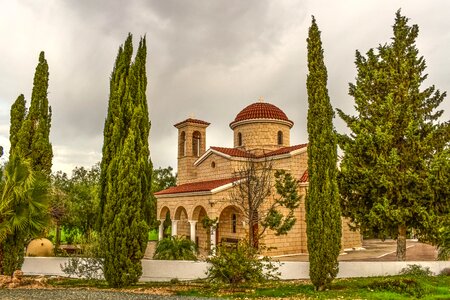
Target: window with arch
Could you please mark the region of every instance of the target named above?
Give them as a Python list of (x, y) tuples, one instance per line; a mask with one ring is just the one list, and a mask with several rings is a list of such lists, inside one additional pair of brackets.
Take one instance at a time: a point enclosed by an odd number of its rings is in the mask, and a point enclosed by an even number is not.
[(232, 223), (232, 233), (236, 233), (237, 231), (237, 215), (233, 213), (232, 216), (231, 225)]
[(179, 154), (181, 157), (185, 156), (186, 150), (186, 135), (184, 131), (182, 131), (180, 135), (179, 148)]
[(238, 146), (242, 146), (242, 134), (240, 131), (238, 134)]
[(283, 143), (283, 133), (282, 131), (278, 131), (277, 137), (278, 143), (278, 145), (282, 145)]
[(201, 138), (201, 134), (199, 131), (195, 131), (193, 134), (193, 138), (192, 140), (193, 146), (192, 144), (193, 154), (194, 156), (199, 157), (200, 155), (200, 148)]

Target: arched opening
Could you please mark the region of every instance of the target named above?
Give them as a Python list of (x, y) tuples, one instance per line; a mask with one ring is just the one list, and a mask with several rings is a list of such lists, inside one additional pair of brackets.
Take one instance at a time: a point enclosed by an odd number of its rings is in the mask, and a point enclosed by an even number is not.
[(238, 134), (238, 146), (242, 146), (242, 134), (240, 131)]
[(193, 141), (192, 139), (193, 146), (192, 144), (193, 154), (194, 156), (199, 157), (200, 155), (200, 148), (201, 138), (201, 134), (199, 131), (195, 131), (193, 134)]
[(282, 131), (278, 131), (278, 137), (277, 135), (278, 139), (278, 145), (283, 145), (283, 133)]
[(185, 156), (186, 150), (186, 135), (184, 131), (182, 131), (180, 135), (179, 146), (179, 156), (181, 157)]
[(203, 220), (208, 217), (205, 208), (202, 206), (198, 206), (193, 210), (192, 220), (197, 221), (195, 226), (196, 236), (195, 241), (198, 247), (200, 255), (206, 255), (209, 253), (210, 245), (210, 228), (207, 228), (203, 227)]
[(170, 215), (170, 209), (169, 211), (168, 207), (163, 207), (160, 212), (159, 216), (159, 220), (161, 221), (163, 226), (162, 237), (163, 238), (169, 237), (171, 234), (171, 229), (172, 221)]
[(189, 238), (190, 234), (190, 225), (188, 221), (188, 217), (186, 209), (181, 206), (176, 209), (174, 216), (174, 220), (175, 220), (177, 224), (176, 235), (179, 236), (184, 236), (188, 238)]
[(241, 239), (245, 238), (245, 231), (243, 225), (244, 220), (242, 211), (237, 206), (231, 205), (223, 209), (219, 217), (218, 230), (218, 238), (219, 242), (233, 245), (237, 243)]

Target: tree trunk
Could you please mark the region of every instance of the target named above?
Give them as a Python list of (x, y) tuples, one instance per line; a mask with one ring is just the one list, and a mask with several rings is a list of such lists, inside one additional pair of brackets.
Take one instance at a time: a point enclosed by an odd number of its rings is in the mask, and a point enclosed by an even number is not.
[(404, 225), (399, 225), (398, 229), (397, 244), (397, 248), (396, 253), (397, 261), (405, 261), (406, 259), (406, 226)]
[(55, 245), (54, 251), (56, 256), (58, 249), (59, 251), (59, 247), (61, 242), (61, 229), (59, 224), (57, 224), (56, 227)]

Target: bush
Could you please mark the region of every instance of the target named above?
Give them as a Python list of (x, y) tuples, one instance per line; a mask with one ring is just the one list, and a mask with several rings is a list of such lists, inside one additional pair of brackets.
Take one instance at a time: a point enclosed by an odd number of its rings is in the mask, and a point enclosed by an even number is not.
[(84, 278), (89, 280), (96, 279), (103, 279), (103, 259), (101, 255), (99, 242), (97, 237), (94, 233), (86, 243), (83, 243), (82, 247), (83, 257), (70, 257), (67, 263), (60, 265), (61, 270), (70, 277), (75, 276), (75, 277)]
[(216, 255), (209, 258), (206, 260), (212, 265), (208, 269), (207, 274), (209, 279), (212, 281), (234, 285), (245, 282), (260, 282), (272, 279), (279, 279), (278, 267), (266, 256), (259, 258), (260, 253), (261, 252), (248, 245), (246, 241), (241, 241), (234, 247), (223, 245), (218, 246), (216, 249)]
[(433, 274), (434, 273), (430, 271), (429, 267), (423, 267), (420, 265), (412, 264), (414, 265), (409, 265), (401, 270), (399, 274), (402, 275), (421, 276), (432, 276)]
[(197, 255), (196, 257), (197, 249), (195, 243), (190, 240), (183, 237), (178, 237), (170, 236), (172, 237), (165, 238), (159, 241), (156, 247), (155, 252), (153, 258), (157, 260), (197, 260)]
[(419, 298), (423, 296), (425, 292), (424, 288), (416, 280), (412, 278), (391, 277), (375, 281), (368, 286), (369, 289), (394, 292), (402, 294), (406, 294), (415, 297)]
[(445, 269), (441, 270), (440, 275), (445, 276), (450, 276), (450, 268), (443, 268)]

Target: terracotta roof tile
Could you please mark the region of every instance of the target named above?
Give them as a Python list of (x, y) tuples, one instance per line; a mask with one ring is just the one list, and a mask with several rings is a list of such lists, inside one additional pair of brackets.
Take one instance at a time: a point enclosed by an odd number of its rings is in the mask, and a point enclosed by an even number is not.
[(309, 182), (309, 179), (308, 170), (305, 170), (305, 171), (301, 177), (299, 181), (301, 183), (305, 183)]
[(235, 148), (216, 147), (209, 147), (212, 149), (217, 151), (228, 155), (234, 157), (252, 158), (256, 158), (256, 156), (248, 152)]
[(291, 152), (302, 148), (307, 147), (308, 144), (306, 142), (305, 144), (301, 144), (287, 147), (281, 148), (267, 153), (261, 156), (263, 157), (267, 157), (279, 155), (286, 154)]
[(237, 178), (226, 178), (228, 179), (223, 179), (208, 181), (197, 182), (184, 184), (169, 188), (155, 193), (155, 195), (176, 194), (180, 193), (199, 192), (206, 191), (210, 191), (221, 186), (231, 183), (237, 180)]
[(210, 125), (210, 123), (202, 120), (190, 118), (187, 119), (178, 123), (174, 124), (174, 127), (178, 127), (180, 125), (184, 123), (192, 123), (204, 125)]
[(234, 121), (229, 124), (231, 128), (235, 123), (246, 120), (259, 119), (272, 119), (281, 120), (289, 122), (293, 124), (293, 122), (287, 118), (286, 114), (280, 109), (274, 105), (269, 103), (261, 102), (257, 102), (245, 107), (242, 111), (238, 113)]

